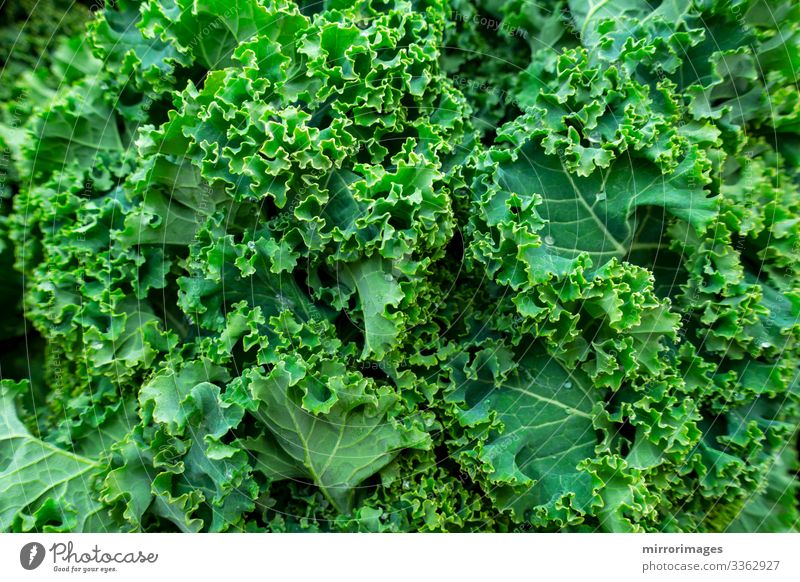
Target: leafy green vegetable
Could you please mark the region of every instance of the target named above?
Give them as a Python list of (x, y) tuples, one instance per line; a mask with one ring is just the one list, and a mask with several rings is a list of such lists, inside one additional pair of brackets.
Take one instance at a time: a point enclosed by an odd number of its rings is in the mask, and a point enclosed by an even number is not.
[(49, 2), (33, 7), (30, 25), (12, 8), (0, 36), (4, 71), (0, 77), (0, 144), (5, 150), (0, 188), (0, 258), (7, 271), (0, 294), (10, 308), (0, 325), (0, 522), (1, 531), (500, 531), (796, 531), (800, 522), (797, 437), (800, 423), (800, 54), (800, 9), (791, 1), (739, 0), (573, 2), (504, 0), (329, 0), (315, 4), (290, 0), (117, 0), (90, 14)]
[[(0, 388), (0, 433), (2, 437), (2, 456), (0, 464), (3, 468), (0, 478), (6, 487), (0, 507), (0, 526), (5, 531), (12, 529), (52, 531), (105, 531), (116, 526), (106, 516), (103, 505), (87, 492), (92, 490), (94, 482), (100, 474), (100, 464), (98, 460), (67, 451), (32, 436), (17, 417), (14, 402), (17, 391), (26, 387), (24, 382), (19, 385), (4, 380)], [(59, 524), (58, 530), (51, 524)]]

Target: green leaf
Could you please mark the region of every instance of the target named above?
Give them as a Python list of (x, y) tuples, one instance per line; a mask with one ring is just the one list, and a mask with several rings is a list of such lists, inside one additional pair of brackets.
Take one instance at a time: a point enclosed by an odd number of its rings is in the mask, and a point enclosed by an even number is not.
[(266, 377), (254, 372), (249, 375), (253, 397), (261, 403), (257, 416), (269, 429), (273, 436), (259, 443), (257, 461), (265, 463), (264, 473), (275, 478), (305, 477), (317, 485), (336, 508), (345, 513), (352, 508), (357, 487), (367, 478), (385, 466), (404, 448), (424, 449), (430, 446), (430, 438), (412, 419), (396, 418), (399, 398), (386, 388), (377, 389), (364, 379), (343, 383), (343, 378), (334, 378), (330, 381), (338, 388), (336, 401), (326, 413), (314, 414), (303, 407), (300, 388), (304, 383), (316, 383), (316, 379), (291, 371), (282, 361)]
[(3, 380), (0, 384), (0, 481), (5, 489), (0, 504), (0, 531), (43, 531), (47, 532), (114, 531), (118, 528), (108, 515), (108, 511), (97, 499), (94, 493), (94, 484), (102, 467), (98, 460), (77, 455), (34, 437), (18, 419), (15, 402), (17, 394), (31, 389), (27, 381), (19, 383)]
[(342, 281), (353, 289), (357, 290), (363, 322), (365, 339), (362, 357), (373, 356), (377, 359), (382, 359), (385, 354), (396, 342), (400, 329), (401, 314), (394, 312), (389, 312), (390, 308), (397, 307), (403, 296), (399, 283), (381, 258), (374, 257), (355, 264), (346, 264), (341, 266)]
[(489, 424), (486, 439), (476, 449), (475, 456), (486, 476), (487, 491), (499, 508), (511, 510), (517, 520), (529, 519), (538, 524), (554, 522), (562, 526), (580, 522), (580, 516), (588, 512), (593, 494), (591, 476), (578, 468), (581, 462), (593, 457), (597, 438), (593, 427), (594, 408), (599, 399), (589, 378), (579, 371), (568, 372), (538, 347), (533, 347), (503, 374), (496, 370), (492, 362), (496, 354), (481, 351), (467, 368), (454, 370), (454, 389), (446, 399), (458, 406), (458, 420), (463, 426), (474, 427)]
[(757, 533), (797, 532), (800, 528), (800, 512), (797, 507), (796, 498), (800, 485), (797, 478), (797, 457), (792, 447), (786, 447), (783, 452), (776, 456), (759, 490), (748, 498), (739, 510), (738, 514), (725, 531), (732, 532)]
[(518, 197), (524, 205), (527, 200), (540, 200), (534, 210), (546, 222), (540, 233), (545, 246), (528, 251), (527, 261), (533, 269), (543, 253), (572, 260), (582, 253), (588, 254), (597, 268), (614, 258), (624, 258), (629, 251), (635, 232), (634, 213), (637, 208), (645, 206), (660, 206), (702, 230), (716, 214), (716, 203), (703, 189), (707, 181), (701, 159), (696, 152), (692, 153), (667, 177), (652, 163), (642, 160), (619, 159), (606, 170), (598, 169), (586, 177), (570, 175), (557, 155), (549, 155), (534, 141), (521, 148), (515, 160), (500, 164), (497, 168), (495, 178), (502, 189)]

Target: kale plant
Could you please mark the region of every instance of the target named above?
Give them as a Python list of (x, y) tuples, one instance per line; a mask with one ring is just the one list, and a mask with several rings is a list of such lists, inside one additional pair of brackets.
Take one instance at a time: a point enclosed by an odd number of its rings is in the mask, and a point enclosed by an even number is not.
[(32, 24), (8, 8), (2, 43), (0, 237), (5, 311), (0, 328), (0, 531), (380, 531), (797, 531), (800, 408), (800, 7), (791, 0), (609, 0), (602, 2), (539, 0), (118, 0), (96, 10), (65, 10), (56, 0), (32, 7)]

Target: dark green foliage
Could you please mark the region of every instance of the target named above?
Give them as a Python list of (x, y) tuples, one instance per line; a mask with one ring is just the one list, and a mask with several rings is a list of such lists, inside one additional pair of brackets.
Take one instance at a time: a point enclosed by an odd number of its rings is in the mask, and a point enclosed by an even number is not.
[[(53, 41), (17, 19), (2, 34), (23, 30), (27, 57), (6, 56), (0, 140), (9, 153), (0, 220), (0, 253), (6, 273), (0, 295), (9, 308), (0, 326), (0, 341), (28, 338), (29, 350), (5, 342), (0, 362), (0, 531), (792, 531), (798, 528), (797, 430), (800, 419), (800, 92), (800, 9), (790, 2), (696, 0), (576, 2), (425, 0), (295, 2), (291, 0), (120, 0), (93, 15), (79, 34), (86, 11), (71, 11)], [(34, 10), (38, 23), (50, 22), (60, 10), (51, 2)]]

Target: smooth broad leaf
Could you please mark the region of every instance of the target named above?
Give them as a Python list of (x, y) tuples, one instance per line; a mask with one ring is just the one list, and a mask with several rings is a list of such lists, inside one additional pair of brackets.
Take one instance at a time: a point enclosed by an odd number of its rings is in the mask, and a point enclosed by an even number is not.
[(715, 200), (707, 197), (704, 186), (707, 181), (699, 155), (695, 152), (689, 154), (671, 174), (666, 175), (653, 163), (640, 158), (624, 157), (618, 159), (606, 169), (596, 169), (588, 178), (570, 174), (558, 155), (547, 155), (539, 143), (529, 142), (521, 148), (515, 160), (500, 164), (496, 170), (496, 176), (501, 188), (515, 194), (524, 201), (539, 196), (542, 202), (535, 209), (547, 223), (541, 233), (544, 247), (527, 249), (531, 265), (544, 260), (542, 253), (554, 257), (545, 262), (564, 265), (558, 259), (573, 259), (584, 253), (590, 256), (595, 266), (599, 268), (613, 258), (624, 258), (629, 251), (635, 232), (635, 224), (631, 217), (637, 207), (661, 206), (675, 216), (685, 220), (700, 230), (715, 216), (717, 204)]
[(125, 168), (123, 161), (125, 155), (127, 135), (118, 126), (116, 113), (107, 101), (107, 97), (97, 83), (88, 83), (74, 86), (32, 122), (33, 139), (26, 144), (25, 153), (30, 174), (48, 176), (54, 172), (62, 172), (72, 164), (82, 170), (94, 169), (104, 173), (121, 174)]
[(750, 533), (757, 532), (775, 533), (780, 532), (796, 532), (800, 523), (800, 513), (797, 506), (796, 497), (800, 488), (796, 474), (797, 462), (795, 451), (792, 447), (787, 447), (775, 457), (770, 469), (763, 481), (761, 490), (747, 499), (738, 514), (725, 531)]
[(375, 257), (357, 263), (343, 265), (340, 274), (346, 284), (357, 290), (363, 319), (365, 342), (362, 358), (374, 353), (375, 359), (381, 359), (396, 341), (400, 330), (399, 322), (401, 318), (400, 314), (390, 312), (388, 308), (397, 306), (403, 298), (399, 283), (381, 258)]
[(346, 512), (351, 509), (356, 488), (367, 478), (388, 464), (403, 448), (427, 449), (431, 438), (412, 421), (395, 418), (399, 397), (386, 388), (377, 388), (364, 379), (357, 383), (352, 379), (346, 384), (339, 377), (337, 399), (326, 414), (313, 414), (301, 406), (301, 382), (316, 383), (319, 379), (306, 377), (304, 371), (290, 369), (281, 361), (266, 377), (252, 371), (249, 376), (252, 395), (261, 403), (257, 416), (268, 428), (273, 437), (262, 441), (256, 451), (258, 463), (256, 468), (272, 478), (304, 477), (314, 482), (339, 511)]
[(125, 218), (125, 229), (121, 234), (121, 240), (129, 244), (187, 245), (194, 241), (198, 228), (221, 207), (230, 207), (225, 201), (225, 194), (221, 187), (208, 185), (202, 178), (198, 169), (185, 159), (170, 160), (167, 156), (158, 155), (143, 163), (144, 168), (134, 176), (131, 187), (142, 198)]
[(0, 481), (3, 485), (3, 493), (0, 497), (0, 531), (28, 531), (41, 529), (45, 531), (111, 531), (116, 529), (105, 508), (97, 501), (92, 493), (95, 480), (101, 468), (97, 460), (77, 455), (34, 437), (17, 417), (14, 394), (28, 387), (28, 381), (18, 384), (3, 380), (0, 384)]
[(582, 39), (584, 46), (593, 46), (600, 38), (600, 34), (597, 29), (599, 24), (604, 20), (615, 20), (620, 18), (624, 15), (635, 16), (640, 16), (652, 9), (651, 4), (644, 0), (571, 0), (568, 4)]
[(576, 511), (586, 511), (592, 498), (592, 481), (589, 473), (578, 470), (578, 465), (586, 459), (592, 458), (597, 440), (593, 425), (593, 409), (600, 396), (593, 388), (590, 380), (579, 370), (569, 372), (536, 345), (516, 363), (516, 369), (505, 377), (490, 370), (493, 357), (483, 351), (470, 366), (454, 371), (455, 389), (446, 399), (459, 407), (459, 422), (466, 426), (479, 426), (491, 421), (494, 414), (503, 428), (492, 428), (485, 443), (478, 450), (477, 456), (487, 474), (488, 493), (502, 509), (511, 509), (517, 519), (559, 520), (564, 525)]

